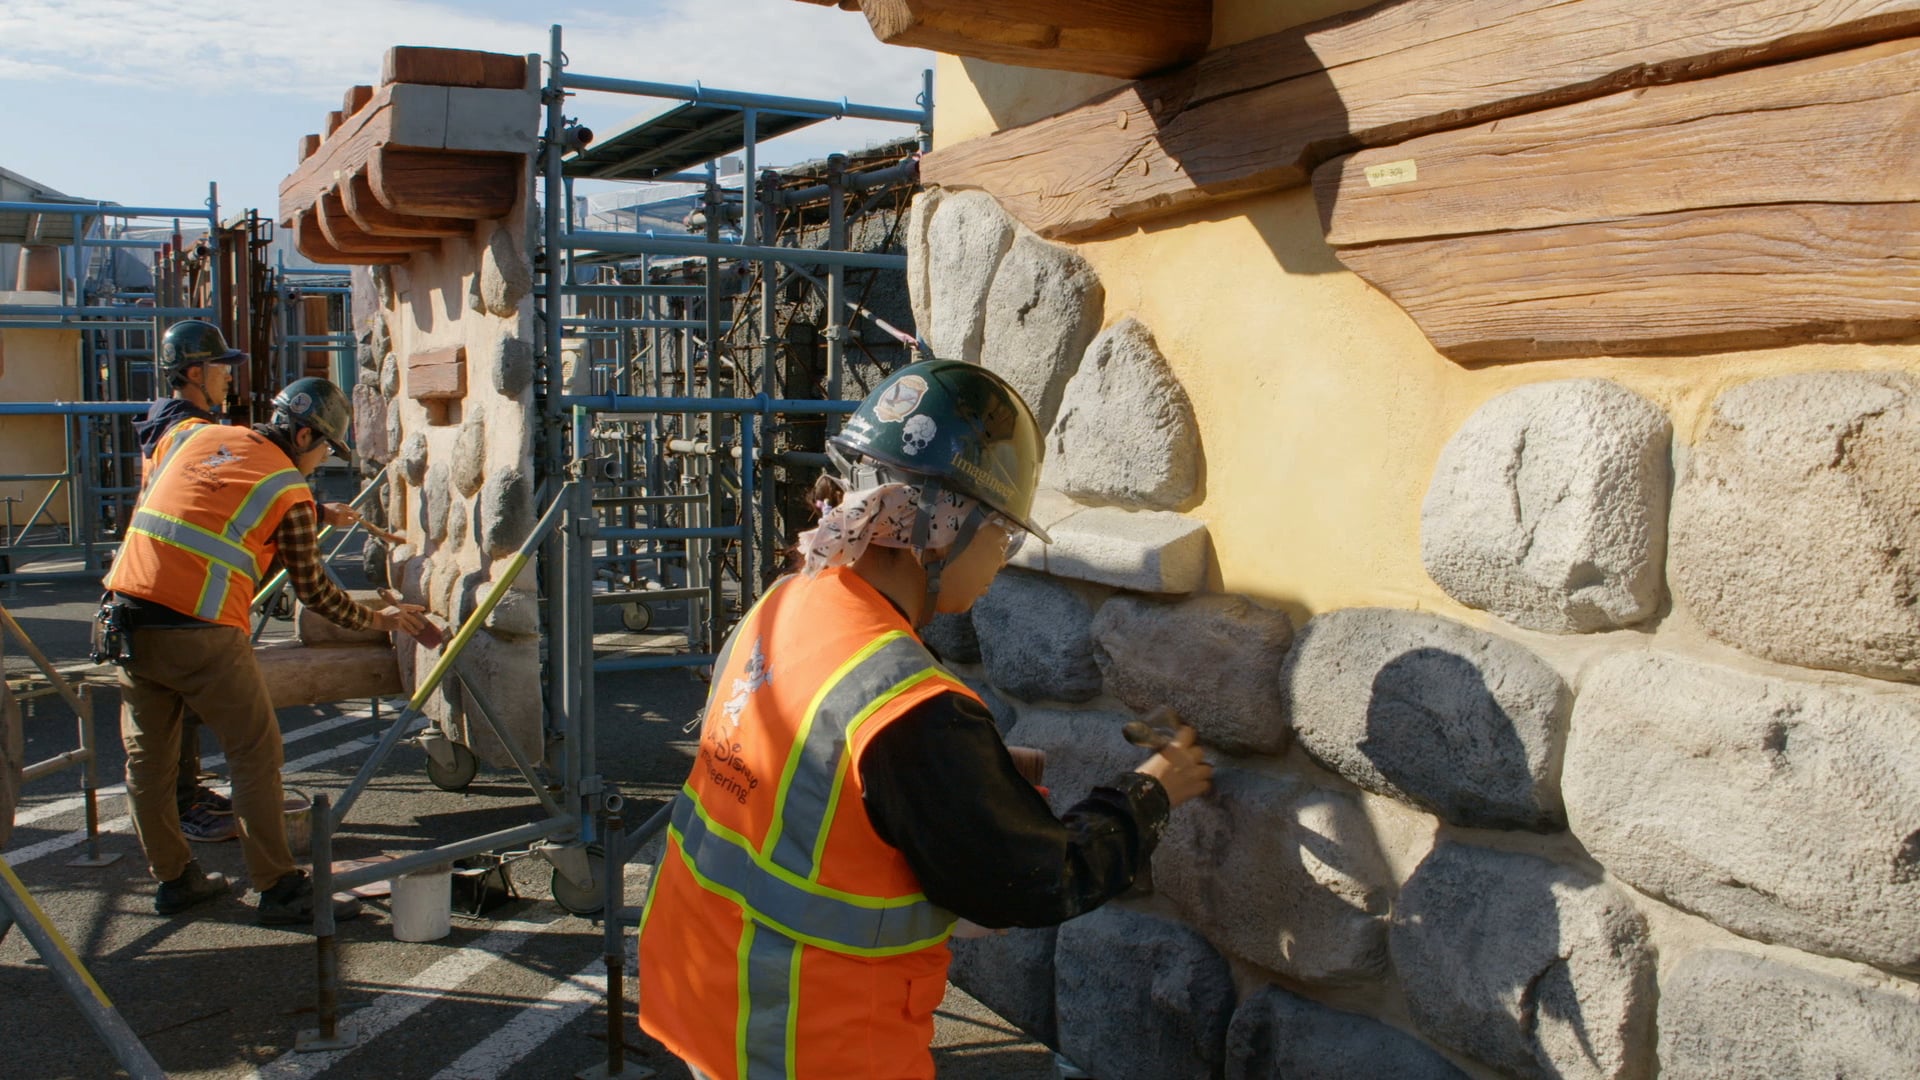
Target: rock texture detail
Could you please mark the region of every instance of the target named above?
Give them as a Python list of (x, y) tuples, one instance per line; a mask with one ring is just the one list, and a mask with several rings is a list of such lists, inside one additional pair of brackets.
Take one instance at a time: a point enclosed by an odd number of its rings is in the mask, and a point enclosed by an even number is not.
[(1672, 521), (1674, 587), (1682, 602), (1711, 634), (1746, 651), (1783, 662), (1920, 682), (1920, 378), (1895, 373), (1831, 372), (1758, 379), (1720, 395), (1676, 489)]
[(1224, 1062), (1224, 1041), (1236, 997), (1227, 964), (1198, 933), (1173, 921), (1109, 906), (1063, 924), (1058, 937), (1056, 997), (1062, 1053), (1083, 1070), (1104, 1080), (1166, 1080), (1171, 1077), (1202, 1077), (1217, 1074)]
[(1837, 1077), (1884, 1080), (1912, 1077), (1920, 1057), (1920, 999), (1911, 994), (1896, 994), (1861, 981), (1814, 972), (1758, 956), (1722, 950), (1705, 950), (1682, 956), (1664, 982), (1660, 1012), (1660, 1061), (1663, 1080), (1747, 1080), (1758, 1076), (1776, 1080), (1825, 1080)]
[(1197, 729), (1203, 743), (1232, 754), (1284, 752), (1291, 733), (1275, 687), (1294, 632), (1285, 614), (1258, 606), (1244, 597), (1213, 594), (1180, 601), (1133, 595), (1116, 595), (1099, 609), (1091, 628), (1095, 656), (1107, 689), (1138, 713), (1166, 704)]
[(1634, 652), (1606, 659), (1584, 678), (1568, 746), (1565, 787), (1570, 819), (1587, 847), (1608, 869), (1639, 889), (1750, 937), (1920, 973), (1920, 718), (1920, 699), (1770, 678), (1652, 652)]
[(1371, 826), (1353, 796), (1317, 789), (1296, 776), (1270, 776), (1224, 767), (1216, 772), (1213, 795), (1179, 808), (1153, 858), (1155, 893), (1173, 899), (1186, 921), (1223, 950), (1288, 977), (1310, 983), (1349, 983), (1376, 978), (1386, 967), (1386, 914), (1393, 877), (1376, 847)]
[(451, 478), (455, 488), (461, 495), (470, 497), (478, 492), (485, 478), (486, 446), (483, 414), (475, 414), (463, 424), (455, 441), (451, 470)]
[(1395, 609), (1355, 608), (1318, 615), (1302, 630), (1289, 655), (1281, 682), (1281, 696), (1299, 740), (1315, 758), (1361, 787), (1420, 806), (1459, 826), (1548, 831), (1564, 827), (1565, 819), (1556, 783), (1571, 695), (1555, 671), (1522, 646), (1439, 617)]
[(1086, 600), (1069, 585), (1040, 576), (1016, 571), (1003, 571), (975, 606), (973, 618), (980, 633), (982, 655), (990, 681), (998, 689), (1022, 700), (1088, 701), (1100, 692), (1100, 675), (1089, 634), (1093, 612)]
[(436, 463), (429, 468), (422, 488), (423, 510), (422, 521), (429, 541), (441, 541), (446, 538), (451, 505), (451, 487), (449, 471), (446, 465)]
[(1059, 1037), (1054, 1005), (1056, 928), (1015, 929), (1002, 934), (968, 939), (954, 938), (950, 943), (953, 955), (948, 979), (1003, 1018), (1045, 1045), (1058, 1046)]
[(532, 531), (536, 518), (533, 502), (533, 485), (523, 470), (517, 466), (489, 473), (483, 485), (479, 502), (483, 550), (489, 557), (498, 558), (513, 554)]
[(509, 338), (502, 341), (492, 369), (493, 384), (497, 392), (507, 397), (517, 397), (530, 385), (535, 371), (535, 352), (532, 343), (518, 338)]
[(1197, 483), (1199, 454), (1198, 431), (1190, 403), (1148, 330), (1136, 320), (1128, 317), (1098, 335), (1065, 389), (1058, 414), (1048, 436), (1045, 472), (1047, 483), (1083, 501), (1171, 511), (1192, 497)]
[(1466, 1080), (1466, 1075), (1419, 1040), (1369, 1017), (1334, 1009), (1270, 985), (1241, 1003), (1228, 1029), (1226, 1076), (1231, 1080), (1352, 1080), (1372, 1078), (1399, 1080)]
[(517, 314), (519, 305), (532, 288), (532, 270), (530, 261), (515, 246), (510, 232), (504, 226), (494, 230), (481, 257), (479, 273), (475, 276), (475, 310), (503, 318), (512, 318)]
[(1014, 240), (994, 276), (986, 300), (980, 361), (1007, 379), (1031, 408), (1043, 432), (1053, 426), (1064, 392), (1100, 326), (1105, 292), (1092, 268), (1075, 251), (1028, 234)]
[(922, 334), (939, 357), (980, 362), (986, 303), (995, 270), (1014, 240), (1015, 226), (991, 196), (974, 190), (948, 194), (941, 202), (928, 228), (928, 309), (931, 319), (931, 336), (923, 329)]
[(1632, 1080), (1650, 1075), (1655, 987), (1654, 962), (1644, 923), (1623, 895), (1598, 879), (1538, 857), (1442, 841), (1423, 862), (1403, 890), (1394, 914), (1389, 946), (1416, 1026), (1432, 1040), (1514, 1077)]
[(923, 640), (936, 655), (946, 662), (968, 664), (980, 662), (982, 655), (977, 633), (973, 624), (971, 611), (958, 613), (937, 614), (922, 630)]
[(924, 188), (914, 197), (910, 208), (905, 246), (908, 260), (907, 283), (916, 336), (930, 343), (933, 323), (931, 312), (929, 231), (931, 222), (945, 196), (944, 191), (938, 188)]
[(1640, 396), (1606, 379), (1578, 379), (1530, 385), (1495, 397), (1478, 410), (1443, 448), (1423, 505), (1421, 551), (1428, 574), (1454, 599), (1530, 629), (1556, 633), (1577, 633), (1631, 626), (1653, 615), (1661, 602), (1671, 427), (1664, 413)]
[(1147, 752), (1126, 742), (1120, 730), (1130, 717), (1122, 713), (1099, 710), (1073, 711), (1038, 708), (1025, 710), (1004, 737), (1007, 744), (1036, 748), (1048, 754), (1046, 784), (1050, 808), (1059, 815), (1087, 796), (1095, 786), (1105, 784), (1140, 764), (1147, 756)]

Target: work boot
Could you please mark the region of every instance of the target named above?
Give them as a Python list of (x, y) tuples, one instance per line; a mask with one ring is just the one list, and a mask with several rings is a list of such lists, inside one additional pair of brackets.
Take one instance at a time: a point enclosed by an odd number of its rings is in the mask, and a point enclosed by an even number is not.
[[(312, 882), (306, 871), (296, 869), (262, 892), (256, 915), (256, 923), (265, 926), (311, 925), (314, 917), (314, 892)], [(333, 900), (334, 917), (337, 922), (350, 920), (361, 914), (362, 906), (359, 899), (350, 898)]]
[(155, 908), (158, 914), (165, 916), (177, 914), (203, 902), (230, 894), (230, 881), (220, 873), (205, 873), (195, 861), (190, 861), (182, 873), (174, 879), (160, 883), (155, 895)]

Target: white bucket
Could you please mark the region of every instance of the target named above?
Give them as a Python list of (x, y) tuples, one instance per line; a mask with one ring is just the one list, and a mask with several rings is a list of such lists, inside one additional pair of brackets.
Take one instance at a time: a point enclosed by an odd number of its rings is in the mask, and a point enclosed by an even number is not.
[(311, 845), (312, 803), (308, 797), (298, 791), (288, 791), (284, 793), (283, 806), (286, 834), (290, 852), (295, 855), (309, 855)]
[(392, 883), (391, 908), (393, 935), (396, 940), (412, 942), (434, 941), (445, 937), (450, 933), (451, 896), (451, 866), (442, 865), (394, 879)]

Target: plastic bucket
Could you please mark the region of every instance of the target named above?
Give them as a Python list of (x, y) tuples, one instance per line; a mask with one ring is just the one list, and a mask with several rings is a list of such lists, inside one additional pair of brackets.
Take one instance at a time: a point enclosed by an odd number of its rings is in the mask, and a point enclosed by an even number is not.
[(394, 938), (401, 941), (420, 942), (437, 940), (449, 936), (451, 920), (451, 866), (443, 865), (395, 878), (392, 883), (391, 918)]
[(304, 856), (310, 852), (312, 831), (312, 804), (310, 799), (301, 792), (287, 791), (283, 800), (286, 836), (291, 854)]

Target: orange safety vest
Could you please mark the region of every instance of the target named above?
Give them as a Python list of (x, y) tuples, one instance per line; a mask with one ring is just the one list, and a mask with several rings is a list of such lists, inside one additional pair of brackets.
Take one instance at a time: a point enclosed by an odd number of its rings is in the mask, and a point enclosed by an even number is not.
[(170, 449), (136, 511), (104, 585), (110, 591), (149, 600), (203, 621), (248, 629), (252, 597), (277, 551), (275, 532), (291, 507), (314, 499), (302, 475), (281, 448), (250, 428), (200, 424)]
[(200, 417), (188, 416), (178, 421), (164, 432), (156, 441), (152, 454), (142, 459), (142, 490), (150, 483), (154, 475), (197, 428), (214, 422)]
[(751, 610), (719, 656), (693, 772), (673, 804), (665, 851), (652, 883), (640, 926), (640, 1025), (682, 1059), (719, 1080), (932, 1078), (933, 1011), (944, 996), (954, 915), (928, 900), (902, 854), (877, 836), (862, 799), (861, 757), (877, 732), (930, 696), (951, 692), (979, 698), (935, 660), (894, 607), (853, 570), (833, 567), (814, 578), (785, 578)]

